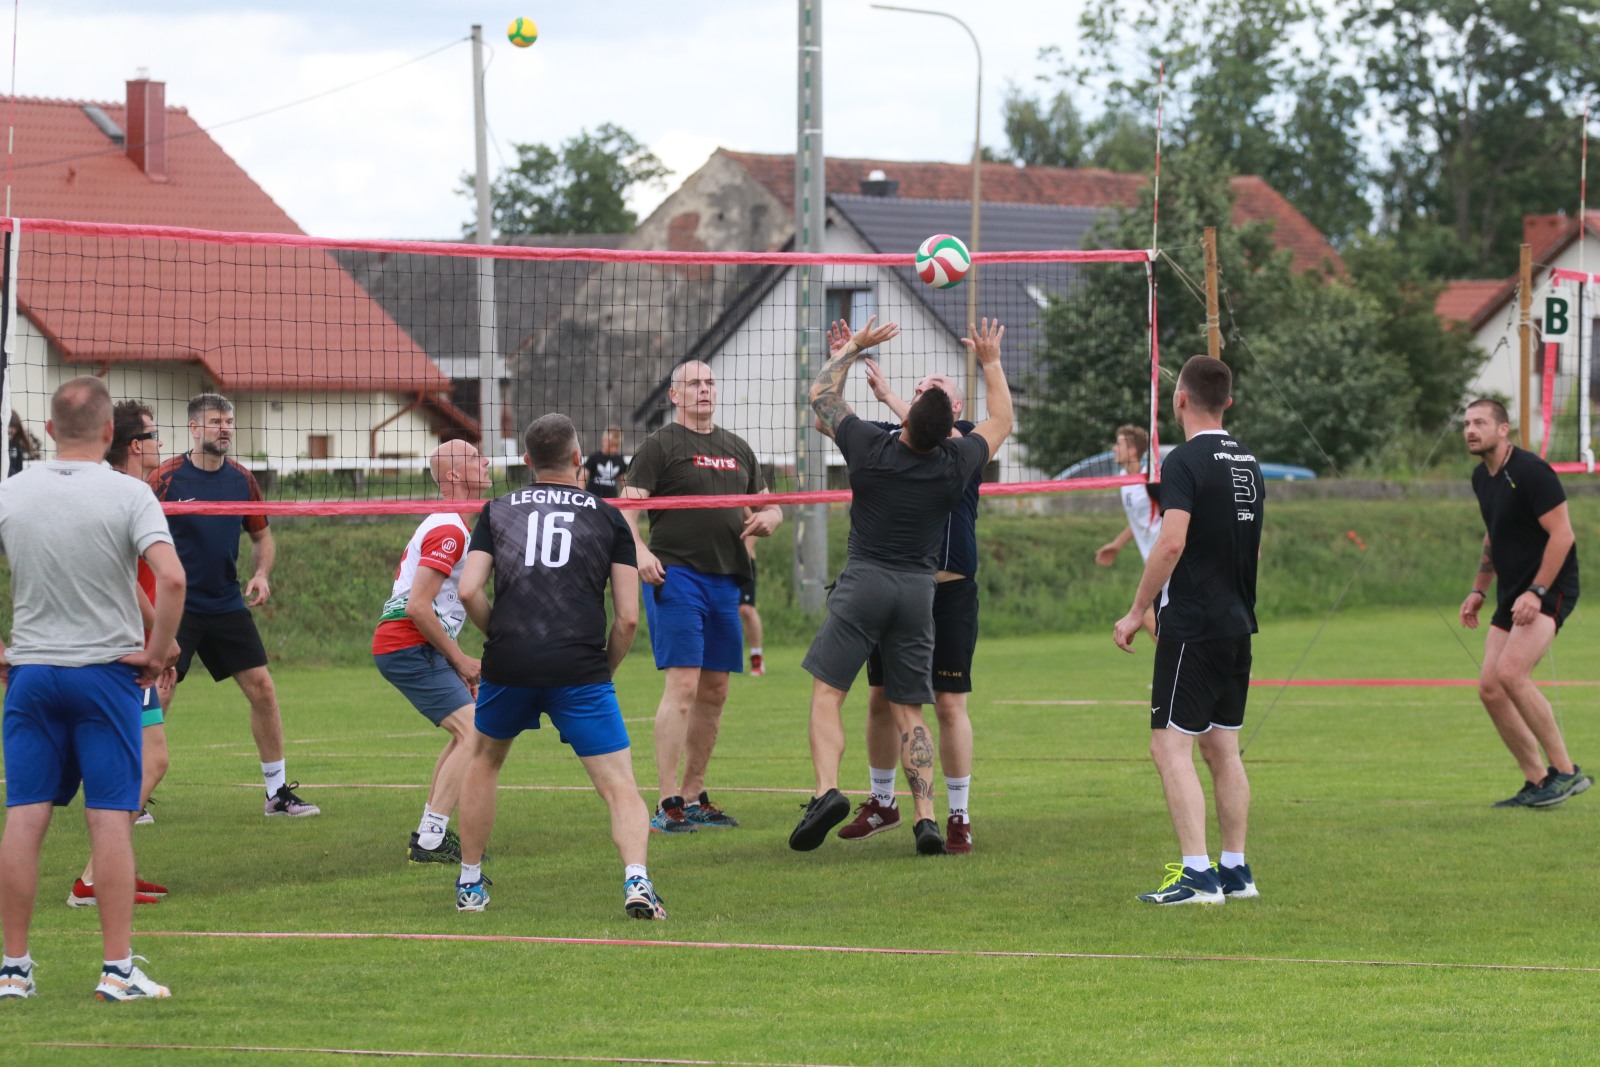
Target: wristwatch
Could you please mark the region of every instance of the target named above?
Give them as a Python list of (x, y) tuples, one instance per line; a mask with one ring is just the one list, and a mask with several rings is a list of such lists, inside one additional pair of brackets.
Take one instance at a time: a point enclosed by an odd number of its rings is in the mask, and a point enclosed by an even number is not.
[(1532, 593), (1542, 601), (1548, 595), (1548, 588), (1542, 584), (1534, 583), (1528, 587), (1528, 592)]

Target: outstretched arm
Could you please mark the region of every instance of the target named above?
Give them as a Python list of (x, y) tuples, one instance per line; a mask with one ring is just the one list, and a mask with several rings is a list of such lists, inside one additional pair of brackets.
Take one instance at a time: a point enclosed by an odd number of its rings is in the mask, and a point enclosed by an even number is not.
[[(852, 410), (842, 399), (843, 385), (851, 366), (862, 351), (895, 337), (899, 331), (898, 324), (890, 323), (880, 327), (875, 326), (876, 316), (871, 316), (865, 327), (851, 336), (844, 345), (834, 350), (810, 388), (809, 399), (816, 416), (818, 430), (831, 439), (836, 424)], [(835, 324), (833, 337), (837, 334), (838, 324)]]
[(973, 430), (975, 434), (984, 438), (989, 447), (989, 456), (993, 460), (1013, 428), (1013, 408), (1009, 387), (1001, 362), (1001, 343), (1006, 328), (997, 321), (985, 318), (977, 325), (969, 325), (969, 335), (961, 343), (975, 352), (985, 377), (987, 418)]

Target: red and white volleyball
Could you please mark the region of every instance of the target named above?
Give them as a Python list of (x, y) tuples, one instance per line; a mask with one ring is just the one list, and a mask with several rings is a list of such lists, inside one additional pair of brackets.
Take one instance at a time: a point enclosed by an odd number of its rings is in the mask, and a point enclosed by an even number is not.
[(936, 234), (926, 239), (918, 249), (915, 262), (917, 274), (922, 281), (938, 288), (949, 288), (959, 284), (966, 276), (971, 266), (970, 254), (964, 243), (957, 237), (947, 234)]

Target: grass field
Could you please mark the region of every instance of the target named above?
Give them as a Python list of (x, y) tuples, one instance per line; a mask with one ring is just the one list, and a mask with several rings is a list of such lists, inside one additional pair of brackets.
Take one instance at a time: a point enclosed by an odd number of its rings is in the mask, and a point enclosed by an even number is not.
[[(736, 678), (711, 780), (742, 829), (652, 840), (651, 871), (671, 914), (661, 925), (626, 920), (602, 806), (551, 732), (526, 736), (508, 764), (492, 851), (493, 904), (480, 916), (454, 913), (451, 868), (408, 866), (403, 851), (440, 738), (367, 668), (286, 669), (277, 674), (290, 739), (290, 773), (325, 813), (314, 820), (264, 820), (242, 700), (231, 685), (187, 682), (169, 724), (174, 767), (158, 793), (157, 824), (136, 831), (142, 872), (173, 888), (166, 902), (138, 910), (135, 946), (174, 999), (117, 1008), (90, 1000), (99, 955), (94, 912), (63, 905), (86, 846), (79, 807), (64, 812), (47, 844), (33, 946), (41, 995), (3, 1006), (6, 1063), (246, 1064), (351, 1062), (335, 1052), (224, 1051), (235, 1047), (790, 1064), (1277, 1062), (1444, 1063), (1577, 1062), (1593, 1054), (1600, 976), (1594, 883), (1600, 790), (1552, 811), (1490, 811), (1519, 781), (1469, 688), (1256, 688), (1245, 733), (1255, 796), (1249, 855), (1264, 897), (1217, 908), (1152, 908), (1135, 902), (1177, 854), (1146, 745), (1149, 645), (1130, 658), (1104, 634), (989, 640), (979, 647), (973, 855), (920, 859), (906, 830), (801, 856), (785, 846), (810, 782), (799, 649), (770, 649), (768, 678)], [(1430, 612), (1362, 614), (1271, 624), (1257, 642), (1257, 678), (1352, 678), (1472, 678), (1475, 667), (1445, 622)], [(1600, 761), (1600, 626), (1580, 608), (1557, 645), (1557, 678), (1554, 694), (1577, 758)], [(625, 665), (618, 686), (646, 778), (658, 679), (639, 651)], [(858, 701), (852, 704), (849, 787), (865, 786)], [(49, 1042), (191, 1047), (191, 1051), (63, 1048)], [(937, 950), (937, 954), (808, 951), (807, 947)], [(365, 934), (353, 940), (244, 935)]]

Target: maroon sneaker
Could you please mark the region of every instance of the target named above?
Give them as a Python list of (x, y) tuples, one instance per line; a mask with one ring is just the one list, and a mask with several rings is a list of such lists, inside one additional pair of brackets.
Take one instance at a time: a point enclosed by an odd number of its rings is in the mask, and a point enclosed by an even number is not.
[(966, 854), (972, 852), (970, 822), (953, 815), (947, 819), (945, 839), (945, 853), (950, 854)]
[(856, 818), (838, 830), (837, 836), (844, 840), (863, 840), (877, 834), (897, 827), (902, 820), (898, 807), (892, 804), (888, 806), (881, 805), (876, 798), (870, 798), (858, 806)]

